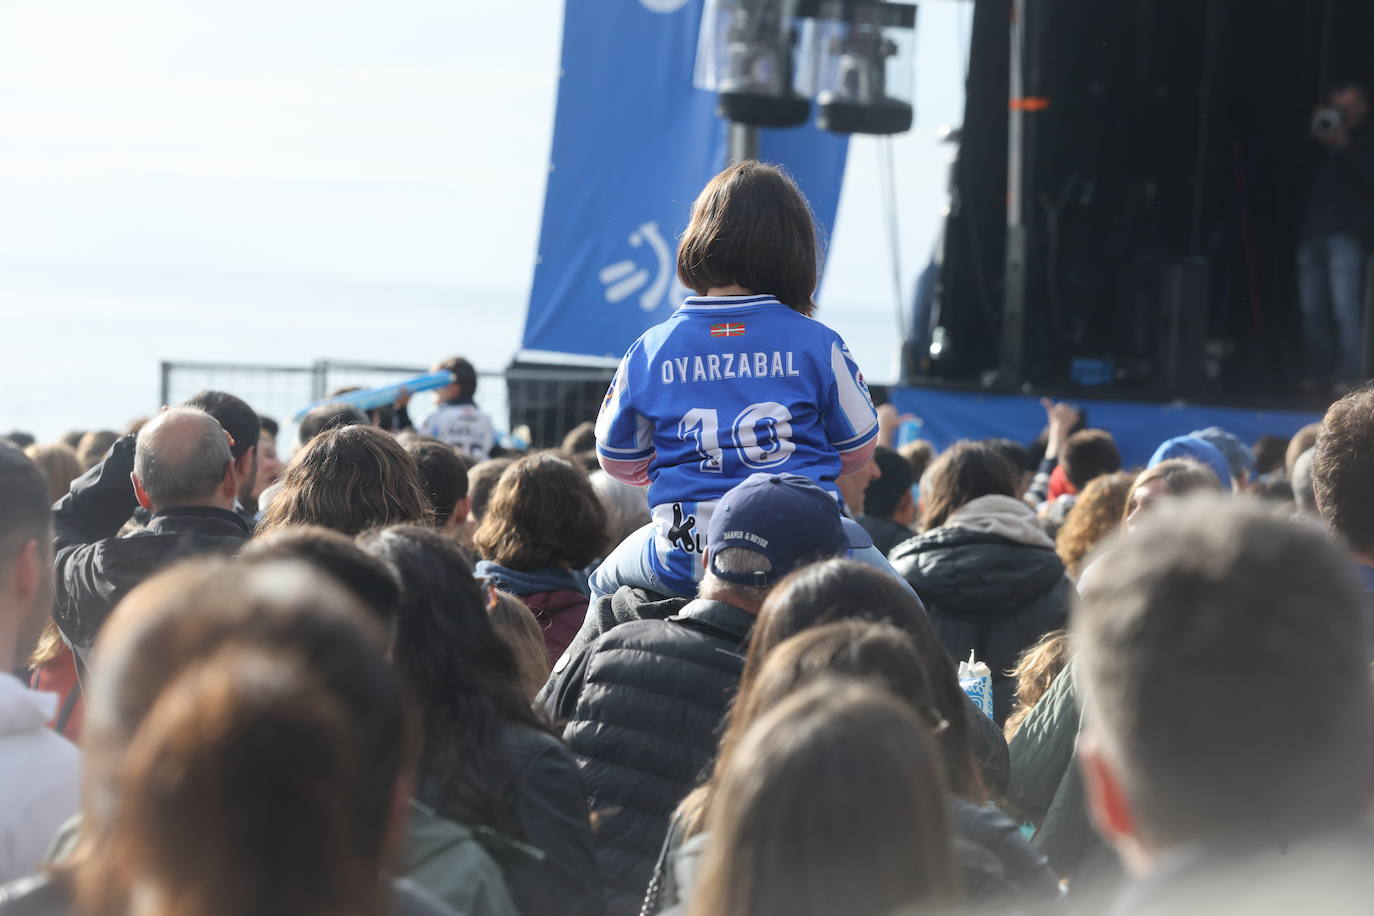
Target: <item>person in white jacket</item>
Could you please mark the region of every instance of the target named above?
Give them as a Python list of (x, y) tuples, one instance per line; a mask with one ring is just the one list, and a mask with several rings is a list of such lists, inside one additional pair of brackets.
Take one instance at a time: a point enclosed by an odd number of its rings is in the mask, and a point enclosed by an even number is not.
[(37, 467), (15, 447), (0, 443), (0, 884), (37, 872), (57, 829), (79, 809), (80, 754), (77, 748), (47, 728), (56, 711), (57, 695), (32, 691), (10, 673), (20, 668), (52, 611), (54, 593), (51, 518), (46, 481)]

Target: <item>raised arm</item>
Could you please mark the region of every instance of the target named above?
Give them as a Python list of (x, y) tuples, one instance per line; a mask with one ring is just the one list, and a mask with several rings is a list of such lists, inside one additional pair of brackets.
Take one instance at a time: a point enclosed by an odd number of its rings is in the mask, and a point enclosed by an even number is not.
[(134, 468), (135, 436), (130, 435), (117, 440), (106, 458), (73, 482), (68, 494), (54, 505), (55, 548), (59, 551), (74, 545), (93, 543), (116, 535), (138, 507), (130, 476)]
[(103, 541), (115, 537), (138, 505), (130, 477), (134, 464), (135, 436), (127, 436), (117, 441), (104, 461), (73, 482), (71, 491), (54, 506), (55, 550), (55, 593), (54, 618), (65, 636), (80, 653), (89, 647), (115, 600), (115, 592), (108, 571), (101, 568), (100, 548)]

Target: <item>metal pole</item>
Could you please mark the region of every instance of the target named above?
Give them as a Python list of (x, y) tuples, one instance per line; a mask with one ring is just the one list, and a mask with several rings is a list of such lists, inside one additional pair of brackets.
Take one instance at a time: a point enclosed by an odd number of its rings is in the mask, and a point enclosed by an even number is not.
[(172, 363), (168, 361), (162, 361), (160, 365), (160, 406), (166, 406), (170, 404), (170, 386), (172, 367)]
[(757, 126), (731, 121), (728, 127), (728, 161), (732, 163), (758, 159), (759, 134)]
[(326, 395), (327, 389), (328, 360), (315, 360), (312, 369), (312, 392), (311, 397), (312, 401), (322, 400)]
[(1024, 163), (1023, 134), (1025, 125), (1023, 64), (1024, 58), (1026, 0), (1012, 0), (1011, 17), (1007, 180), (1007, 224), (1001, 345), (998, 377), (1003, 386), (1017, 386), (1021, 381), (1024, 357), (1024, 334), (1027, 239), (1023, 199)]

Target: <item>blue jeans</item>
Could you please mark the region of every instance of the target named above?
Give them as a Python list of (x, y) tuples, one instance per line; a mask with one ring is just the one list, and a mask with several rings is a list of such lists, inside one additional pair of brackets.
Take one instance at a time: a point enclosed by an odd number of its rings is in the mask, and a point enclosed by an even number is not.
[(694, 594), (682, 594), (665, 583), (654, 568), (650, 555), (656, 531), (654, 523), (650, 522), (624, 539), (603, 561), (589, 578), (592, 606), (601, 596), (613, 594), (622, 586), (645, 589), (665, 596), (694, 597)]
[(1354, 382), (1361, 377), (1363, 345), (1362, 327), (1363, 307), (1363, 283), (1366, 259), (1364, 245), (1356, 235), (1336, 234), (1305, 240), (1299, 247), (1297, 260), (1300, 301), (1303, 323), (1308, 375), (1320, 381)]

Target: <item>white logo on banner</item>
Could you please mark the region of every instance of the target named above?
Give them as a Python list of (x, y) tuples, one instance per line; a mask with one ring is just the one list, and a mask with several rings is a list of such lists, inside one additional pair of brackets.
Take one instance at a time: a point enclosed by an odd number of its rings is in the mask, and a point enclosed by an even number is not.
[(605, 288), (605, 299), (614, 305), (643, 289), (637, 301), (644, 311), (652, 311), (660, 305), (674, 276), (674, 266), (672, 254), (656, 223), (651, 221), (641, 225), (627, 237), (630, 245), (637, 248), (647, 243), (654, 255), (657, 263), (657, 270), (651, 281), (649, 270), (628, 259), (615, 262), (602, 268), (597, 276)]
[(686, 4), (689, 0), (640, 0), (641, 5), (652, 12), (666, 14), (675, 12)]

